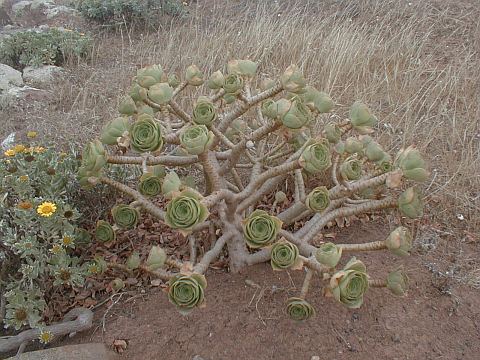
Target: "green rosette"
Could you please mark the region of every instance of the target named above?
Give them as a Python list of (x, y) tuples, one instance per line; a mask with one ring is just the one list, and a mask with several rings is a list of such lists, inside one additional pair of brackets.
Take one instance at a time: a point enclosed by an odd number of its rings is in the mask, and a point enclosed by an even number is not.
[(275, 119), (278, 115), (276, 103), (275, 101), (271, 99), (267, 99), (262, 103), (261, 107), (261, 111), (262, 115), (271, 119)]
[(194, 125), (188, 127), (181, 133), (180, 138), (180, 142), (182, 146), (189, 154), (194, 155), (198, 155), (206, 151), (212, 143), (214, 138), (214, 134), (204, 125)]
[(161, 149), (163, 145), (163, 141), (161, 129), (159, 123), (155, 121), (153, 117), (147, 114), (143, 114), (138, 116), (136, 120), (131, 127), (130, 132), (130, 138), (131, 142), (130, 145), (133, 150), (141, 153), (155, 151)]
[(194, 108), (193, 113), (193, 122), (198, 125), (209, 125), (213, 123), (217, 116), (214, 104), (204, 97), (200, 97), (197, 102)]
[(312, 173), (317, 173), (327, 170), (331, 165), (331, 155), (329, 147), (327, 140), (323, 140), (307, 146), (300, 156), (300, 160), (301, 164), (305, 171)]
[(309, 123), (312, 117), (310, 111), (299, 97), (295, 97), (291, 99), (291, 104), (288, 110), (282, 113), (281, 120), (283, 125), (290, 129), (299, 129)]
[(305, 86), (305, 93), (301, 95), (305, 103), (312, 111), (316, 111), (320, 113), (327, 113), (333, 109), (334, 105), (332, 100), (329, 95), (324, 92), (321, 92), (311, 86)]
[(299, 259), (299, 251), (297, 246), (285, 240), (276, 243), (272, 246), (271, 253), (271, 265), (274, 270), (285, 270), (285, 269), (298, 267), (302, 264)]
[(120, 204), (111, 209), (111, 213), (114, 221), (117, 226), (124, 229), (132, 229), (137, 225), (140, 215), (138, 210), (130, 206), (124, 204)]
[(408, 256), (412, 248), (413, 239), (412, 235), (407, 227), (400, 226), (393, 230), (385, 241), (387, 248), (394, 254), (398, 256)]
[(244, 83), (242, 77), (236, 74), (229, 74), (225, 79), (224, 83), (223, 88), (224, 89), (226, 94), (234, 95), (238, 93), (243, 87)]
[(363, 153), (363, 143), (359, 140), (358, 139), (353, 137), (350, 137), (345, 140), (344, 147), (345, 152), (349, 153), (350, 154), (359, 154), (359, 155)]
[(187, 314), (196, 307), (201, 306), (204, 302), (204, 294), (207, 284), (205, 277), (199, 274), (192, 274), (190, 275), (176, 275), (169, 280), (168, 287), (168, 297), (170, 302), (183, 314)]
[(161, 105), (167, 104), (172, 98), (173, 96), (173, 88), (167, 83), (157, 83), (149, 88), (148, 93), (148, 98), (155, 103)]
[(124, 117), (120, 117), (112, 120), (106, 124), (102, 130), (100, 139), (103, 144), (110, 145), (117, 145), (117, 139), (127, 134), (131, 126), (128, 118)]
[(387, 277), (387, 287), (394, 295), (399, 296), (405, 296), (408, 290), (409, 279), (402, 267), (400, 267), (394, 271), (390, 272)]
[(151, 250), (150, 250), (146, 261), (145, 264), (150, 271), (154, 271), (164, 266), (167, 258), (167, 256), (165, 252), (161, 247), (157, 246), (152, 246)]
[(331, 268), (335, 267), (338, 263), (342, 255), (342, 248), (333, 243), (329, 242), (327, 243), (321, 244), (315, 253), (315, 257), (318, 262), (322, 264)]
[(411, 146), (406, 149), (400, 152), (395, 161), (395, 165), (401, 169), (404, 176), (408, 179), (419, 182), (424, 182), (429, 178), (430, 174), (426, 169), (426, 164), (423, 158), (418, 150)]
[(170, 228), (179, 230), (184, 235), (190, 234), (194, 226), (204, 221), (209, 215), (209, 211), (201, 202), (202, 196), (194, 191), (189, 189), (187, 189), (172, 198), (172, 200), (167, 205), (165, 213), (165, 222)]
[(287, 305), (286, 309), (287, 313), (290, 317), (292, 319), (296, 321), (304, 321), (310, 318), (315, 315), (315, 309), (305, 300), (301, 298), (293, 297), (287, 300)]
[(350, 157), (345, 160), (340, 166), (340, 173), (343, 179), (347, 181), (356, 180), (360, 179), (360, 178), (362, 174), (362, 167), (360, 162), (358, 159)]
[(407, 217), (412, 219), (419, 218), (423, 216), (423, 202), (420, 191), (414, 187), (410, 187), (401, 194), (398, 199), (398, 206), (403, 215)]
[(251, 77), (252, 77), (256, 74), (257, 68), (258, 67), (256, 63), (250, 60), (232, 60), (228, 62), (227, 66), (227, 70), (228, 74), (234, 74), (242, 76)]
[(333, 144), (334, 144), (338, 143), (341, 139), (342, 131), (338, 125), (334, 123), (329, 123), (325, 126), (324, 131), (324, 135), (329, 142)]
[(98, 140), (89, 143), (85, 148), (82, 154), (82, 161), (77, 174), (80, 185), (86, 187), (90, 186), (89, 179), (91, 177), (95, 177), (95, 178), (100, 176), (103, 168), (107, 162), (105, 149), (102, 143)]
[(243, 221), (243, 230), (245, 239), (248, 246), (253, 249), (260, 248), (271, 244), (276, 240), (279, 230), (281, 229), (282, 223), (277, 217), (269, 215), (266, 211), (260, 210), (255, 210), (250, 215), (250, 216)]
[(307, 196), (305, 200), (305, 205), (311, 210), (315, 212), (321, 212), (328, 207), (330, 203), (329, 194), (329, 190), (324, 186), (320, 187), (315, 187)]
[(127, 115), (125, 116), (130, 116), (136, 113), (137, 112), (137, 108), (136, 104), (134, 100), (131, 96), (126, 96), (121, 99), (118, 110), (120, 114)]
[(103, 220), (99, 220), (96, 225), (95, 236), (96, 239), (101, 242), (107, 242), (112, 241), (116, 239), (116, 235), (115, 231), (111, 225), (107, 222)]
[(171, 198), (173, 194), (179, 191), (181, 185), (181, 181), (177, 173), (173, 171), (172, 171), (165, 175), (165, 176), (163, 180), (162, 187), (162, 193), (167, 199)]
[(185, 77), (188, 84), (194, 86), (198, 86), (202, 85), (204, 81), (203, 74), (196, 65), (190, 65), (186, 70), (186, 72)]
[(368, 290), (369, 284), (365, 265), (354, 257), (346, 265), (344, 269), (334, 274), (330, 280), (330, 288), (335, 299), (349, 308), (353, 309), (358, 308), (362, 305), (365, 292)]
[(137, 74), (135, 80), (140, 86), (144, 88), (148, 88), (157, 83), (160, 82), (163, 74), (163, 68), (159, 65), (151, 65), (137, 70)]
[(373, 132), (373, 127), (377, 122), (377, 118), (373, 115), (368, 107), (363, 103), (357, 100), (352, 106), (350, 110), (350, 120), (353, 127), (358, 133), (363, 134), (368, 134)]
[(217, 90), (223, 88), (225, 82), (225, 78), (223, 74), (219, 69), (218, 71), (217, 71), (213, 73), (212, 74), (207, 82), (207, 87), (213, 90)]
[(290, 65), (280, 77), (280, 81), (283, 89), (289, 92), (298, 94), (299, 93), (303, 93), (305, 90), (306, 82), (303, 74), (296, 65)]
[(140, 178), (138, 185), (138, 190), (142, 195), (150, 197), (155, 196), (161, 193), (162, 187), (162, 180), (160, 177), (156, 176), (151, 173), (144, 173)]

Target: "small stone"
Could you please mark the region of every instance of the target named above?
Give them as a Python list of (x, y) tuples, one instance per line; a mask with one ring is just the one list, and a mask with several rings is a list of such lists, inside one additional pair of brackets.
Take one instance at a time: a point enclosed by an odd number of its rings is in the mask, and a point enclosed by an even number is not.
[(312, 356), (311, 359), (312, 360), (320, 360), (320, 357), (315, 355), (316, 356)]
[(10, 88), (14, 87), (23, 86), (24, 83), (22, 77), (21, 72), (9, 66), (4, 64), (0, 64), (0, 93), (8, 91)]
[(71, 345), (24, 353), (18, 356), (9, 358), (9, 360), (56, 360), (60, 359), (79, 360), (111, 360), (119, 358), (107, 350), (104, 344), (96, 343), (86, 343), (88, 344)]
[(192, 360), (207, 360), (205, 359), (199, 355), (195, 355)]
[(64, 75), (65, 71), (63, 68), (57, 66), (49, 65), (45, 65), (38, 67), (28, 67), (24, 68), (23, 73), (23, 79), (27, 84), (35, 87), (46, 88), (51, 86), (55, 81), (59, 79)]

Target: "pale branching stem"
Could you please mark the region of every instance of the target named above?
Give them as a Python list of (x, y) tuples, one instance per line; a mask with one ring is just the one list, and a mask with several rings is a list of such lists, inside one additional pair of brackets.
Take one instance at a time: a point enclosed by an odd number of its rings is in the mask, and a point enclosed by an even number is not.
[(365, 180), (360, 180), (349, 184), (349, 190), (342, 186), (337, 186), (330, 190), (329, 194), (330, 198), (337, 198), (351, 195), (351, 194), (365, 189), (371, 187), (375, 187), (380, 185), (384, 183), (389, 175), (390, 174), (396, 174), (402, 170), (397, 170), (389, 173), (385, 173), (369, 179)]
[(144, 99), (142, 99), (143, 102), (152, 108), (156, 109), (157, 110), (161, 110), (162, 106), (152, 101), (147, 97)]
[(238, 207), (237, 213), (241, 213), (247, 209), (250, 206), (254, 204), (260, 200), (264, 195), (270, 192), (281, 182), (285, 179), (286, 175), (285, 174), (278, 176), (268, 180), (259, 189), (255, 191), (255, 194), (249, 197), (242, 201)]
[(179, 145), (180, 143), (180, 137), (179, 137), (184, 128), (183, 123), (181, 127), (181, 128), (169, 134), (166, 134), (164, 137), (164, 142), (168, 144), (170, 144)]
[(217, 239), (215, 244), (212, 249), (211, 249), (205, 253), (200, 261), (196, 264), (194, 268), (194, 272), (201, 274), (205, 273), (208, 268), (209, 264), (219, 256), (223, 248), (232, 235), (231, 233), (224, 233), (221, 237)]
[(266, 122), (261, 111), (261, 105), (257, 105), (256, 108), (257, 117), (259, 121), (260, 125), (265, 125), (266, 123)]
[(301, 238), (307, 234), (312, 228), (317, 223), (322, 220), (325, 216), (327, 214), (331, 212), (343, 204), (344, 200), (343, 197), (342, 199), (338, 199), (331, 201), (329, 206), (322, 212), (320, 213), (316, 213), (309, 221), (305, 223), (303, 227), (296, 232), (296, 237)]
[(160, 110), (164, 119), (165, 126), (168, 133), (171, 133), (172, 131), (170, 114), (166, 105), (162, 105)]
[(143, 159), (142, 164), (142, 171), (144, 174), (148, 172), (147, 163), (147, 161), (150, 155), (149, 153), (145, 153), (143, 154), (142, 155)]
[(223, 186), (223, 181), (219, 174), (219, 168), (217, 160), (214, 153), (208, 150), (198, 156), (202, 164), (206, 179), (208, 185), (210, 185), (211, 189), (206, 189), (212, 191), (220, 190)]
[(307, 267), (305, 276), (304, 280), (299, 297), (302, 299), (305, 299), (309, 289), (310, 283), (312, 279), (314, 273), (311, 269)]
[(285, 225), (289, 225), (293, 222), (293, 218), (294, 219), (308, 209), (303, 203), (294, 203), (294, 204), (277, 215), (277, 216)]
[(253, 264), (263, 263), (271, 259), (271, 248), (265, 248), (261, 250), (247, 256), (246, 261), (247, 265), (255, 265)]
[(76, 308), (69, 311), (65, 316), (62, 322), (52, 325), (42, 327), (42, 330), (38, 328), (24, 331), (14, 336), (0, 338), (0, 353), (4, 353), (12, 351), (18, 348), (23, 344), (26, 344), (34, 340), (38, 339), (42, 331), (48, 331), (51, 332), (54, 338), (58, 338), (62, 336), (87, 330), (92, 327), (93, 313), (91, 310), (84, 308)]
[(244, 190), (244, 187), (241, 179), (236, 169), (234, 168), (232, 168), (231, 171), (235, 184), (238, 188), (240, 191)]
[(249, 169), (253, 168), (253, 164), (246, 164), (240, 163), (242, 164), (235, 164), (235, 167), (233, 168), (238, 168)]
[(308, 257), (308, 258), (301, 256), (300, 257), (300, 258), (303, 262), (305, 266), (315, 271), (320, 275), (323, 273), (328, 272), (329, 268), (323, 265), (316, 260), (314, 256)]
[(304, 225), (307, 225), (313, 221), (314, 223), (309, 232), (304, 236), (302, 240), (306, 242), (310, 242), (324, 227), (328, 222), (333, 220), (338, 217), (346, 217), (360, 214), (375, 210), (396, 207), (397, 203), (395, 199), (390, 197), (380, 200), (372, 200), (367, 203), (355, 206), (349, 207), (342, 207), (335, 210), (323, 216), (317, 220), (315, 216)]
[(175, 259), (169, 258), (168, 257), (165, 261), (165, 264), (169, 266), (174, 267), (178, 269), (181, 269), (183, 265), (183, 263), (182, 262)]
[(174, 89), (172, 97), (176, 97), (181, 91), (185, 89), (188, 84), (188, 82), (187, 81), (183, 81)]
[(228, 181), (226, 181), (226, 185), (227, 189), (236, 193), (239, 193), (240, 191), (240, 189), (235, 185)]
[(370, 279), (369, 282), (369, 287), (376, 288), (383, 288), (387, 287), (387, 283), (386, 280), (374, 279)]
[(302, 202), (305, 201), (306, 196), (305, 189), (305, 185), (301, 169), (297, 169), (294, 171), (295, 175), (295, 183), (298, 184), (299, 196), (298, 201)]
[(213, 104), (214, 103), (220, 100), (225, 94), (225, 90), (223, 89), (219, 89), (216, 94), (211, 97), (210, 100)]
[(197, 255), (197, 252), (196, 239), (191, 233), (189, 236), (189, 241), (190, 257), (189, 261), (193, 264), (195, 264)]
[(239, 93), (237, 97), (238, 97), (239, 100), (245, 103), (248, 103), (248, 99), (247, 95), (242, 92), (240, 93)]
[(277, 159), (282, 158), (289, 155), (293, 153), (295, 151), (292, 149), (288, 149), (286, 150), (272, 155), (265, 160), (267, 162), (271, 162)]
[(228, 138), (215, 127), (211, 125), (210, 129), (217, 138), (221, 140), (220, 141), (228, 147), (228, 148), (233, 149), (235, 148), (235, 144), (231, 142)]
[(341, 186), (338, 179), (337, 172), (338, 165), (339, 161), (339, 155), (335, 155), (333, 159), (332, 172), (332, 179), (335, 185), (340, 186)]
[(387, 249), (387, 245), (386, 245), (385, 241), (375, 241), (373, 242), (364, 243), (356, 244), (337, 244), (338, 247), (342, 248), (343, 253), (344, 252), (348, 251), (352, 252), (359, 251), (368, 251), (383, 250)]
[(300, 201), (300, 191), (298, 181), (297, 183), (295, 176), (294, 179), (294, 201), (295, 203), (299, 203)]
[(274, 96), (283, 90), (280, 84), (273, 87), (264, 91), (249, 99), (247, 103), (243, 103), (224, 116), (219, 125), (218, 128), (220, 132), (225, 132), (230, 125), (232, 121), (245, 113), (249, 109), (253, 106), (262, 101), (266, 99)]
[(262, 160), (266, 160), (266, 159), (274, 154), (278, 153), (287, 143), (286, 141), (281, 141), (280, 143), (275, 146), (266, 153), (262, 159)]
[[(111, 179), (105, 177), (101, 177), (97, 179), (103, 183), (107, 184), (128, 195), (135, 199), (143, 209), (159, 219), (164, 220), (164, 215), (165, 215), (164, 211), (159, 208), (147, 199), (141, 194), (137, 191), (123, 184)], [(94, 178), (91, 182), (95, 184), (96, 179)]]
[[(146, 164), (149, 166), (155, 165), (176, 166), (184, 166), (193, 164), (199, 161), (197, 156), (193, 155), (189, 156), (181, 156), (166, 155), (162, 156), (152, 156), (148, 157)], [(143, 161), (143, 156), (107, 156), (107, 162), (113, 164), (123, 164), (142, 165)]]
[(289, 173), (293, 170), (301, 168), (300, 162), (298, 160), (294, 160), (272, 168), (266, 171), (261, 174), (244, 189), (240, 194), (236, 194), (235, 196), (237, 200), (243, 200), (250, 196), (258, 189), (269, 179), (273, 178), (277, 176)]
[(203, 198), (201, 202), (208, 208), (210, 208), (218, 204), (222, 199), (233, 200), (234, 195), (231, 191), (224, 189), (220, 189), (222, 190), (217, 190), (213, 192), (204, 198)]
[(169, 104), (172, 109), (177, 116), (186, 122), (190, 123), (193, 121), (192, 120), (189, 114), (187, 114), (184, 110), (180, 108), (179, 104), (177, 103), (172, 99), (169, 102)]
[(282, 229), (279, 231), (279, 235), (282, 236), (288, 241), (294, 244), (298, 247), (301, 254), (307, 257), (309, 257), (315, 252), (317, 248), (303, 241), (294, 234), (293, 234), (288, 231)]

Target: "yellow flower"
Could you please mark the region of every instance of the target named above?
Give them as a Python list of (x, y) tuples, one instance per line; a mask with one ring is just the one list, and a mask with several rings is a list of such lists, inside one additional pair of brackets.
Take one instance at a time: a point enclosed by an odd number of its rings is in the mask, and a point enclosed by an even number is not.
[(50, 217), (56, 211), (57, 207), (54, 203), (48, 202), (43, 202), (42, 204), (37, 207), (37, 213), (42, 216), (45, 217)]
[(6, 156), (10, 156), (8, 157), (15, 156), (16, 153), (14, 149), (9, 149), (5, 151), (4, 154)]
[(52, 332), (50, 331), (46, 331), (42, 330), (39, 335), (39, 338), (38, 338), (41, 343), (46, 344), (52, 341), (52, 340), (54, 336)]
[(26, 136), (29, 138), (33, 139), (33, 138), (37, 137), (38, 133), (35, 131), (29, 131)]
[(29, 178), (28, 175), (22, 175), (19, 177), (20, 181), (24, 182), (28, 181)]
[(14, 146), (13, 149), (16, 153), (20, 153), (24, 152), (25, 148), (25, 146), (21, 144), (18, 144)]
[(34, 148), (34, 151), (37, 153), (42, 153), (46, 151), (47, 150), (43, 147), (38, 146)]
[(27, 147), (24, 149), (24, 153), (28, 153), (32, 154), (34, 152), (34, 148), (32, 147)]
[(73, 244), (73, 239), (69, 236), (64, 236), (62, 240), (62, 243), (64, 246), (68, 246)]
[(19, 203), (18, 203), (17, 207), (24, 210), (28, 210), (32, 208), (32, 203), (28, 201), (23, 201)]
[(57, 244), (55, 244), (49, 251), (52, 253), (56, 255), (60, 254), (63, 250), (62, 246)]

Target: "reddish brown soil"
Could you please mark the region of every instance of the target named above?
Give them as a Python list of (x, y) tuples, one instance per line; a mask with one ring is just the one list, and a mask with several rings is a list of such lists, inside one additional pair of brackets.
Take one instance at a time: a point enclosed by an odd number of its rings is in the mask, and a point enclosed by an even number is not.
[[(366, 263), (372, 277), (380, 277), (398, 264), (405, 263), (411, 279), (411, 290), (406, 298), (393, 297), (386, 289), (370, 289), (361, 309), (349, 310), (333, 300), (322, 296), (320, 278), (314, 281), (308, 299), (317, 310), (317, 316), (304, 323), (294, 323), (284, 313), (286, 298), (297, 295), (303, 279), (301, 271), (273, 272), (268, 264), (251, 267), (243, 274), (229, 274), (216, 270), (208, 271), (207, 307), (196, 310), (187, 316), (180, 315), (168, 302), (166, 295), (156, 287), (143, 300), (139, 297), (111, 307), (106, 320), (106, 331), (102, 336), (101, 325), (93, 335), (85, 334), (74, 342), (103, 341), (110, 346), (115, 339), (125, 339), (129, 345), (122, 357), (126, 359), (190, 359), (199, 354), (207, 360), (228, 359), (309, 359), (316, 355), (324, 359), (477, 359), (480, 351), (480, 300), (476, 291), (456, 284), (446, 291), (425, 267), (425, 258), (416, 254), (404, 260), (382, 253), (365, 253), (358, 257)], [(382, 240), (388, 230), (385, 225), (368, 224), (346, 230), (338, 242)], [(262, 286), (263, 291), (245, 285), (246, 278)], [(101, 324), (105, 308), (97, 310), (98, 321), (96, 325)]]

